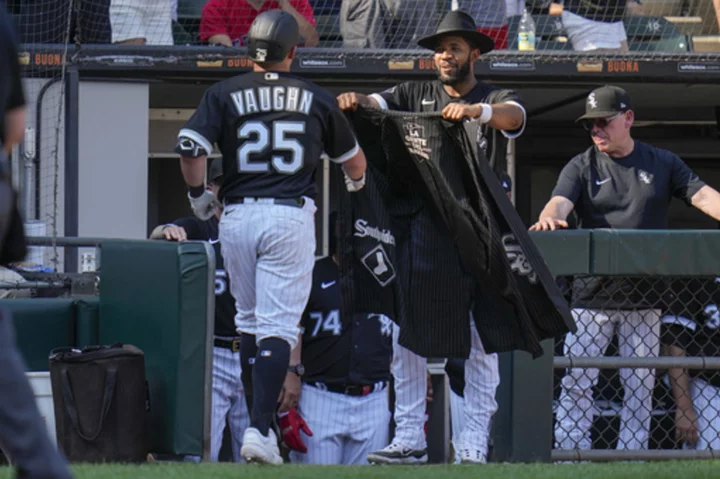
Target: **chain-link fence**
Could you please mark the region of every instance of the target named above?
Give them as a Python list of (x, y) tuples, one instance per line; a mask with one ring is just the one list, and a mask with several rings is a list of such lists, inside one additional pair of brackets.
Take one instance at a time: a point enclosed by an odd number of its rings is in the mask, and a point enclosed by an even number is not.
[[(704, 451), (720, 449), (720, 310), (720, 282), (714, 277), (687, 278), (673, 277), (588, 277), (560, 278), (572, 306), (578, 330), (556, 343), (554, 407), (555, 417), (555, 459), (597, 459), (666, 457), (668, 450), (683, 449)], [(611, 450), (623, 450), (622, 456)]]
[[(574, 52), (605, 57), (621, 57), (628, 52), (636, 56), (662, 57), (665, 53), (690, 57), (696, 51), (720, 57), (720, 41), (718, 34), (720, 15), (711, 0), (638, 0), (595, 2), (572, 0), (397, 0), (9, 0), (8, 5), (16, 17), (24, 43), (49, 44), (71, 42), (80, 45), (113, 43), (131, 45), (224, 45), (228, 47), (242, 47), (251, 22), (260, 11), (279, 7), (294, 14), (299, 20), (302, 46), (310, 48), (345, 49), (356, 55), (377, 56), (397, 55), (401, 52), (420, 54), (415, 40), (434, 31), (439, 21), (450, 9), (460, 9), (472, 15), (478, 30), (488, 35), (495, 43), (494, 57), (520, 52), (538, 60), (546, 60)], [(238, 54), (229, 49), (229, 56)]]

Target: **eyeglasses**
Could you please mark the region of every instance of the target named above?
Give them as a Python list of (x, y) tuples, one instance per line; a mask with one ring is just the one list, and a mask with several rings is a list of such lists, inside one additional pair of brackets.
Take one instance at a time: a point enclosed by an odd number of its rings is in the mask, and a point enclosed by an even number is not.
[(610, 122), (624, 114), (621, 112), (606, 118), (586, 119), (581, 121), (582, 126), (588, 131), (592, 130), (593, 126), (598, 126), (598, 128), (603, 129), (608, 126)]

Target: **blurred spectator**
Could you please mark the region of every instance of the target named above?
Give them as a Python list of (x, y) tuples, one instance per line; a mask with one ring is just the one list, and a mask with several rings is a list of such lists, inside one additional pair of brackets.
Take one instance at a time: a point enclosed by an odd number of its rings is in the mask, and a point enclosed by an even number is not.
[[(451, 7), (454, 10), (461, 10), (470, 14), (475, 20), (478, 31), (490, 37), (494, 42), (494, 48), (497, 50), (507, 49), (508, 43), (508, 23), (507, 2), (511, 0), (452, 0)], [(524, 7), (524, 1), (522, 6), (517, 5), (520, 9), (519, 14), (522, 14)]]
[[(627, 0), (610, 0), (603, 2), (593, 3), (582, 0), (564, 0), (562, 8), (562, 22), (574, 49), (578, 51), (594, 51), (617, 50), (624, 51), (628, 50), (627, 36), (623, 21), (626, 8)], [(551, 12), (555, 13), (559, 10), (555, 4), (551, 8)]]
[(300, 44), (310, 47), (317, 46), (319, 39), (313, 9), (308, 0), (209, 0), (202, 9), (200, 28), (200, 40), (204, 43), (230, 46), (245, 46), (245, 39), (251, 24), (260, 12), (277, 9), (281, 9), (293, 15), (297, 21), (302, 39)]
[(111, 0), (110, 7), (110, 20), (112, 31), (112, 42), (117, 44), (132, 45), (173, 45), (171, 9), (170, 0)]
[(387, 48), (408, 49), (418, 49), (417, 40), (434, 32), (439, 17), (435, 0), (342, 0), (340, 15), (340, 29), (343, 39), (344, 48), (360, 49), (364, 48), (379, 49)]
[(523, 11), (526, 7), (526, 2), (523, 0), (505, 0), (506, 6), (506, 14), (508, 18), (513, 16), (517, 16), (522, 15)]
[[(110, 43), (111, 37), (109, 17), (109, 8), (110, 0), (102, 0), (86, 1), (74, 4), (74, 9), (70, 10), (70, 0), (21, 0), (18, 11), (17, 22), (21, 43), (55, 43), (60, 44), (65, 42), (87, 44), (105, 44)], [(68, 30), (68, 20), (71, 24)]]
[[(720, 357), (720, 312), (717, 305), (720, 300), (719, 282), (720, 278), (713, 279), (693, 279), (674, 282), (678, 291), (677, 300), (669, 309), (669, 313), (662, 318), (662, 343), (666, 355), (676, 357)], [(720, 372), (716, 370), (690, 370), (682, 368), (669, 368), (668, 377), (672, 394), (675, 401), (675, 439), (686, 449), (720, 449)]]

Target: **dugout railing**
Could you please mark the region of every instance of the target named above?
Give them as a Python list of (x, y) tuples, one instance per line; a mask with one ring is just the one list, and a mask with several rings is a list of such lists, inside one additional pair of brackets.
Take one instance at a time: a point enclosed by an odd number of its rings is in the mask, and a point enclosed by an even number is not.
[[(686, 357), (663, 357), (664, 348), (675, 340), (675, 330), (664, 323), (674, 324), (673, 318), (679, 317), (714, 325), (719, 284), (714, 279), (720, 275), (720, 231), (670, 231), (576, 230), (531, 234), (549, 266), (564, 288), (568, 298), (576, 302), (584, 296), (598, 298), (586, 310), (593, 311), (591, 321), (578, 320), (578, 325), (587, 330), (605, 320), (602, 314), (615, 315), (613, 328), (593, 330), (596, 341), (592, 345), (582, 344), (569, 355), (563, 344), (565, 338), (559, 338), (554, 344), (546, 343), (546, 349), (553, 347), (553, 392), (547, 391), (544, 396), (554, 398), (554, 408), (546, 409), (544, 421), (555, 441), (566, 432), (558, 419), (558, 411), (561, 406), (562, 380), (571, 367), (578, 371), (569, 387), (589, 379), (588, 372), (599, 369), (599, 378), (592, 390), (592, 420), (590, 432), (591, 449), (560, 448), (574, 441), (555, 444), (548, 458), (554, 461), (592, 461), (718, 458), (717, 451), (684, 449), (675, 438), (674, 424), (675, 404), (667, 374), (669, 368), (716, 371), (720, 368), (720, 357), (692, 357), (690, 351), (698, 349), (691, 344)], [(644, 410), (649, 414), (647, 448), (616, 450), (621, 440), (622, 408), (625, 399), (638, 402), (630, 408), (639, 414)], [(642, 316), (633, 331), (640, 331), (637, 337), (624, 340), (628, 333), (619, 326), (637, 321), (632, 315), (648, 309), (654, 310), (659, 317)], [(720, 412), (710, 407), (699, 409), (696, 403), (696, 415), (712, 425)], [(523, 375), (542, 367), (548, 375), (547, 361), (541, 358), (538, 363), (531, 364)], [(606, 283), (592, 295), (584, 295), (596, 280)], [(514, 408), (530, 407), (532, 403), (514, 397)], [(638, 357), (621, 357), (624, 348), (635, 351)], [(636, 405), (650, 394), (649, 408)], [(600, 354), (596, 346), (601, 343), (609, 346), (604, 355)], [(567, 397), (575, 401), (582, 395), (572, 394)], [(642, 437), (642, 427), (633, 432)], [(531, 407), (536, 415), (538, 407)]]
[[(148, 353), (149, 380), (157, 385), (153, 409), (156, 426), (154, 447), (159, 451), (180, 454), (203, 455), (207, 439), (209, 343), (212, 307), (212, 253), (200, 243), (174, 243), (93, 238), (30, 238), (32, 245), (67, 247), (89, 246), (97, 249), (96, 268), (99, 273), (99, 298), (89, 298), (93, 293), (66, 294), (67, 303), (52, 305), (41, 300), (3, 300), (3, 307), (15, 305), (29, 322), (19, 323), (21, 346), (36, 371), (42, 366), (45, 348), (67, 345), (52, 343), (67, 335), (67, 341), (129, 342), (138, 345)], [(493, 421), (490, 461), (496, 462), (654, 460), (716, 458), (718, 453), (711, 450), (682, 450), (674, 439), (674, 405), (668, 395), (664, 372), (669, 366), (720, 371), (720, 358), (698, 356), (676, 357), (625, 358), (615, 355), (613, 343), (605, 355), (562, 355), (562, 339), (544, 341), (545, 354), (535, 360), (522, 351), (500, 354), (501, 383), (498, 392), (499, 409)], [(570, 278), (593, 276), (609, 278), (644, 278), (652, 281), (657, 308), (689, 315), (717, 291), (718, 283), (706, 281), (703, 287), (672, 288), (672, 281), (710, 280), (720, 275), (720, 231), (652, 231), (573, 230), (530, 234), (554, 275), (562, 282)], [(559, 381), (567, 367), (600, 368), (600, 378), (594, 393), (593, 448), (586, 450), (553, 448)], [(649, 447), (643, 450), (616, 450), (618, 412), (610, 406), (618, 401), (617, 373), (618, 368), (656, 368), (652, 405), (652, 420)], [(436, 398), (430, 409), (428, 437), (433, 462), (451, 462), (448, 384), (441, 364), (430, 365)], [(202, 368), (187, 363), (187, 352), (206, 363)], [(49, 321), (50, 328), (34, 327), (32, 321)], [(192, 302), (193, 306), (184, 309), (173, 299)], [(193, 371), (183, 376), (172, 372), (188, 367)], [(198, 325), (196, 315), (209, 319)], [(196, 387), (205, 382), (204, 394)], [(43, 338), (43, 330), (54, 337)], [(697, 411), (708, 415), (719, 411)], [(46, 283), (55, 281), (47, 275)]]

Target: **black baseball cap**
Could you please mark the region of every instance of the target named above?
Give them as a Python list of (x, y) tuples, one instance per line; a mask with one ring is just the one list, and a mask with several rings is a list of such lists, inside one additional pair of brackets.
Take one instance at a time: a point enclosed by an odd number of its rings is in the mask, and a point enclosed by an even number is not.
[(632, 109), (630, 97), (624, 89), (614, 86), (606, 85), (592, 91), (588, 96), (585, 103), (586, 110), (584, 115), (577, 119), (576, 121), (588, 119), (607, 118), (619, 113), (623, 113)]
[(222, 158), (216, 158), (212, 160), (210, 165), (207, 177), (207, 183), (217, 183), (219, 179), (221, 179), (223, 175), (223, 171)]

